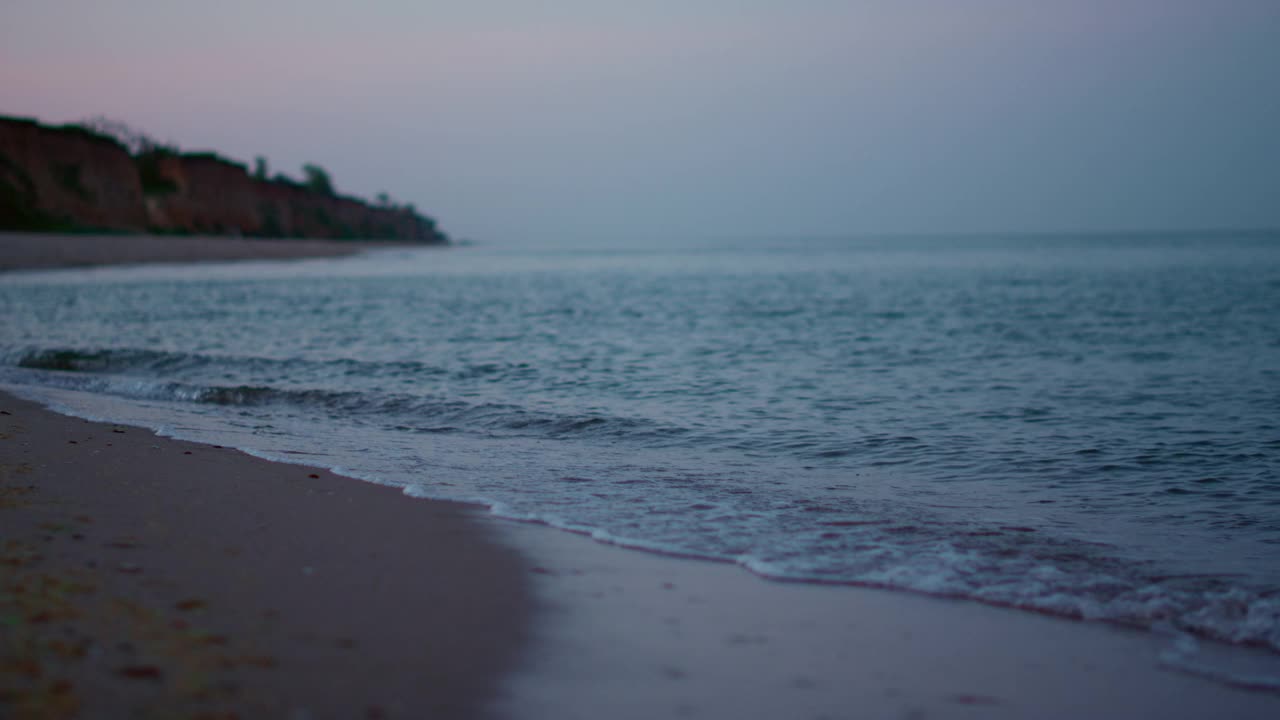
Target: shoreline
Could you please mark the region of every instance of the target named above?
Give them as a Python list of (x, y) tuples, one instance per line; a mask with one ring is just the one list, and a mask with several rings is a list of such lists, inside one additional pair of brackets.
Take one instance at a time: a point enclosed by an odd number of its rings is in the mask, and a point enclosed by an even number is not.
[[(1257, 671), (1276, 672), (1280, 658), (1266, 651), (1201, 642), (1195, 652), (1184, 646), (1187, 639), (1103, 623), (1070, 620), (965, 601), (892, 590), (765, 580), (737, 566), (634, 551), (536, 525), (506, 523), (502, 534), (538, 566), (532, 582), (544, 609), (534, 627), (535, 664), (528, 664), (506, 682), (501, 708), (520, 720), (612, 718), (640, 720), (657, 717), (756, 718), (800, 717), (1073, 719), (1080, 718), (1272, 718), (1280, 714), (1280, 695), (1275, 690), (1248, 690), (1203, 676), (1207, 667), (1245, 678)], [(574, 687), (574, 679), (589, 675), (594, 682)]]
[[(150, 429), (66, 417), (0, 391), (0, 471), (0, 716), (18, 691), (36, 688), (44, 711), (17, 717), (113, 717), (133, 711), (209, 716), (418, 717), (424, 706), (440, 717), (502, 717), (517, 720), (611, 717), (974, 717), (978, 718), (1280, 717), (1280, 692), (1241, 689), (1203, 675), (1280, 678), (1280, 656), (1201, 640), (1197, 652), (1183, 652), (1174, 636), (894, 590), (767, 580), (740, 567), (606, 545), (568, 531), (498, 519), (477, 506), (408, 497), (398, 490), (303, 466), (266, 461), (232, 449), (156, 436)], [(374, 243), (114, 236), (96, 240), (195, 241), (191, 255), (138, 262), (252, 259), (204, 255), (202, 248), (247, 244), (255, 259), (347, 255), (381, 247)], [(39, 673), (1, 653), (34, 643), (49, 658)], [(136, 262), (101, 245), (109, 264)], [(276, 243), (299, 255), (261, 255)], [(335, 254), (310, 252), (318, 243)]]
[(418, 243), (386, 241), (345, 241), (302, 239), (263, 239), (216, 236), (192, 236), (61, 234), (26, 233), (2, 231), (0, 235), (0, 272), (164, 263), (190, 263), (210, 261), (269, 260), (339, 257), (354, 255), (371, 250), (391, 248), (424, 248), (433, 246)]
[(152, 716), (265, 717), (486, 717), (499, 680), (522, 653), (532, 610), (527, 568), (517, 553), (496, 540), (469, 505), (412, 499), (396, 489), (355, 481), (322, 470), (261, 460), (232, 449), (159, 437), (142, 428), (85, 422), (0, 392), (0, 709), (31, 718)]
[(609, 545), (551, 527), (501, 520), (477, 506), (411, 498), (394, 489), (304, 466), (265, 461), (232, 449), (156, 436), (149, 429), (76, 419), (0, 392), (0, 603), (0, 616), (24, 618), (0, 627), (0, 649), (39, 646), (49, 665), (33, 676), (31, 663), (0, 656), (0, 705), (33, 688), (46, 711), (18, 717), (113, 717), (134, 709), (168, 715), (227, 712), (244, 716), (387, 717), (494, 717), (521, 720), (698, 716), (707, 718), (848, 717), (969, 718), (1276, 717), (1280, 693), (1244, 690), (1194, 674), (1195, 663), (1234, 668), (1241, 676), (1277, 661), (1274, 655), (1206, 643), (1179, 668), (1169, 661), (1178, 644), (1171, 636), (890, 590), (768, 581), (734, 565), (673, 557)]

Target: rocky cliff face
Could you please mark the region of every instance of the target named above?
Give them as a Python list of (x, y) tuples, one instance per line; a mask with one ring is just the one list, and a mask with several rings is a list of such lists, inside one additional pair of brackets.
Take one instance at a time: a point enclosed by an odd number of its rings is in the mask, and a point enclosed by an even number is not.
[(264, 180), (251, 176), (244, 165), (208, 153), (184, 154), (162, 150), (133, 156), (115, 140), (80, 128), (42, 126), (34, 121), (0, 117), (0, 230), (82, 229), (195, 234), (227, 234), (272, 237), (411, 240), (432, 243), (449, 242), (433, 221), (408, 208), (373, 206), (357, 198), (324, 193), (284, 179)]

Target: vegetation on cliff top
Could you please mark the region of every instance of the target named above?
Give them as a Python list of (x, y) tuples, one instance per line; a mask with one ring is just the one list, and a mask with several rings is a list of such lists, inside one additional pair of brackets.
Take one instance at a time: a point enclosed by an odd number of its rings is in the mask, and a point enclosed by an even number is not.
[[(144, 197), (160, 200), (183, 191), (182, 168), (201, 162), (221, 164), (242, 173), (254, 183), (310, 193), (337, 202), (353, 203), (376, 212), (389, 212), (412, 218), (420, 230), (417, 239), (439, 242), (449, 242), (432, 218), (419, 214), (413, 204), (395, 204), (385, 192), (379, 193), (375, 203), (338, 193), (328, 171), (316, 163), (303, 164), (301, 181), (280, 173), (270, 176), (266, 157), (256, 156), (252, 173), (246, 165), (210, 152), (183, 152), (175, 142), (162, 142), (128, 124), (100, 116), (61, 126), (44, 126), (34, 119), (0, 116), (0, 129), (6, 124), (57, 132), (118, 148), (131, 159)], [(70, 214), (49, 211), (40, 201), (39, 183), (32, 180), (32, 168), (5, 154), (0, 143), (0, 228), (33, 231), (100, 231)], [(395, 234), (393, 224), (366, 221), (356, 228), (341, 221), (321, 205), (308, 211), (313, 226), (324, 227), (326, 237), (358, 239), (368, 233)], [(46, 166), (36, 170), (51, 178), (62, 193), (92, 203), (95, 195), (82, 181), (85, 161), (68, 162), (48, 160)], [(265, 217), (257, 234), (268, 236), (284, 236), (279, 207), (261, 208)], [(145, 229), (155, 232), (183, 232), (182, 228), (153, 226)], [(233, 226), (221, 230), (238, 234), (240, 229)]]

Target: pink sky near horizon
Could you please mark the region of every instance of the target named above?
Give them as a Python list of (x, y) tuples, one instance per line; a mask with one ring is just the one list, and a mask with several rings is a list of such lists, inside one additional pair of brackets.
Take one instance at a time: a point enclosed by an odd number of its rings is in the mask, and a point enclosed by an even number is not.
[(1265, 201), (1280, 184), (1280, 142), (1266, 129), (1280, 121), (1280, 92), (1265, 81), (1280, 64), (1280, 4), (1248, 0), (1201, 3), (1189, 0), (902, 2), (726, 2), (625, 4), (560, 2), (535, 10), (516, 2), (440, 3), (378, 2), (359, 9), (325, 2), (258, 5), (240, 0), (215, 5), (141, 0), (122, 7), (68, 0), (13, 0), (0, 17), (0, 112), (62, 123), (104, 114), (190, 149), (213, 149), (245, 161), (261, 153), (286, 173), (309, 161), (327, 166), (341, 189), (369, 196), (382, 189), (435, 212), (445, 224), (485, 237), (627, 234), (641, 217), (665, 234), (710, 235), (792, 231), (809, 233), (1280, 224), (1280, 210)]

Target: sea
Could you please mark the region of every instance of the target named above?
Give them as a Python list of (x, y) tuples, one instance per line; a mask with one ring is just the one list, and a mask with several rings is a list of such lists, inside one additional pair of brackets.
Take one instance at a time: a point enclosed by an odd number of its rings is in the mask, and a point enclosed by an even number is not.
[(0, 274), (0, 387), (78, 416), (148, 426), (164, 434), (240, 448), (261, 457), (323, 467), (420, 496), (481, 504), (502, 517), (545, 524), (636, 549), (730, 562), (771, 579), (895, 588), (1280, 651), (1280, 233), (1186, 233), (770, 238), (678, 245), (668, 240), (630, 246), (488, 246), (379, 251), (349, 259), (148, 266)]

